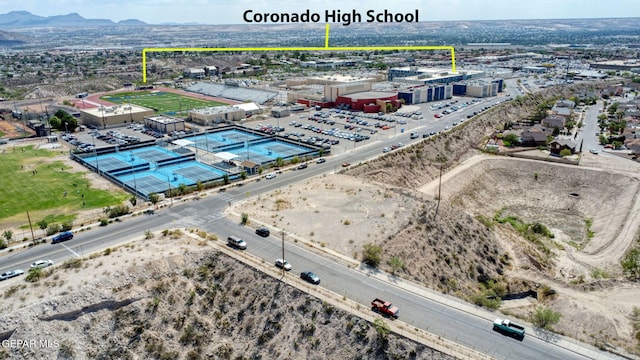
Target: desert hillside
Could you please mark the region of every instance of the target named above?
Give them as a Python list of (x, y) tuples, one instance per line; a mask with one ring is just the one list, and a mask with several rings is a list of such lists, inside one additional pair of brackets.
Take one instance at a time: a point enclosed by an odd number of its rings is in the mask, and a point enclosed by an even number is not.
[(61, 359), (380, 359), (454, 359), (425, 346), (387, 332), (364, 320), (343, 311), (210, 248), (205, 243), (176, 232), (168, 236), (157, 235), (157, 239), (140, 239), (132, 243), (78, 260), (48, 268), (38, 282), (28, 283), (21, 277), (0, 283), (4, 303), (0, 311), (0, 335), (3, 339), (33, 339), (48, 341), (49, 346), (2, 348), (0, 358)]

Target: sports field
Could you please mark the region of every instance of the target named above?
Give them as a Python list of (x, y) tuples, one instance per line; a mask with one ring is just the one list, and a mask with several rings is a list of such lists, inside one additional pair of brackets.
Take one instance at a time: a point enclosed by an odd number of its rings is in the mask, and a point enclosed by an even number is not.
[(221, 102), (199, 99), (169, 92), (139, 91), (134, 92), (126, 92), (102, 96), (100, 99), (117, 104), (123, 104), (128, 103), (152, 109), (158, 113), (166, 114), (170, 115), (179, 113), (183, 113), (193, 109), (229, 105)]
[(120, 204), (129, 197), (124, 191), (110, 191), (93, 188), (83, 172), (76, 172), (63, 160), (69, 156), (65, 152), (50, 150), (36, 149), (32, 145), (21, 147), (5, 147), (0, 154), (0, 218), (0, 230), (13, 227), (28, 226), (27, 210), (33, 224), (45, 219), (48, 223), (58, 223), (73, 221), (79, 211), (88, 209), (101, 208)]

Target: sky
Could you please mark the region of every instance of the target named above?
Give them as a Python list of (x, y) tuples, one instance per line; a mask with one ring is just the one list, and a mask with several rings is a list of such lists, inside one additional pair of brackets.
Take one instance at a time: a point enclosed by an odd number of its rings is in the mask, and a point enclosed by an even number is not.
[(0, 0), (0, 13), (25, 10), (40, 16), (62, 15), (76, 12), (85, 18), (118, 20), (137, 19), (151, 24), (172, 23), (231, 24), (245, 24), (243, 13), (248, 10), (258, 13), (301, 13), (307, 10), (320, 14), (324, 23), (324, 11), (339, 10), (343, 13), (355, 12), (360, 13), (364, 22), (368, 10), (379, 12), (404, 13), (418, 11), (420, 21), (475, 20), (594, 18), (619, 17), (640, 17), (640, 8), (637, 0), (412, 0), (370, 0), (364, 1), (346, 0), (143, 0)]

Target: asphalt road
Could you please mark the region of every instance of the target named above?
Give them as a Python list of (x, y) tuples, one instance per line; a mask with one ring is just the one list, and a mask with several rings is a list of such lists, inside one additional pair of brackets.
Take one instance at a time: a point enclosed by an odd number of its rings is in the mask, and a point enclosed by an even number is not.
[[(279, 173), (275, 179), (250, 182), (244, 185), (231, 187), (226, 190), (200, 199), (183, 202), (175, 200), (173, 206), (158, 211), (153, 215), (142, 215), (128, 218), (121, 222), (115, 222), (104, 227), (95, 226), (89, 231), (78, 232), (72, 240), (58, 244), (44, 244), (0, 256), (0, 271), (21, 268), (27, 270), (31, 262), (41, 259), (50, 259), (57, 263), (93, 252), (116, 246), (133, 238), (143, 237), (146, 230), (158, 231), (174, 227), (193, 227), (217, 234), (222, 242), (231, 234), (242, 237), (249, 244), (246, 251), (271, 263), (282, 254), (282, 242), (277, 233), (265, 239), (254, 234), (253, 230), (225, 217), (223, 212), (230, 202), (236, 202), (292, 184), (306, 178), (339, 169), (342, 163), (346, 161), (353, 163), (381, 155), (383, 147), (397, 142), (410, 143), (409, 134), (401, 134), (393, 138), (382, 139), (375, 143), (358, 146), (355, 151), (332, 156), (323, 164), (310, 163), (308, 169)], [(380, 297), (391, 301), (401, 309), (399, 320), (500, 359), (583, 359), (588, 358), (558, 346), (552, 341), (545, 341), (529, 334), (521, 342), (493, 331), (491, 322), (474, 314), (423, 297), (419, 294), (407, 291), (388, 281), (382, 281), (364, 272), (348, 268), (287, 241), (285, 245), (285, 257), (294, 267), (287, 276), (299, 276), (300, 271), (310, 270), (320, 275), (323, 287), (352, 299), (368, 307), (373, 298)], [(440, 131), (451, 121), (457, 120), (474, 111), (473, 106), (454, 113), (444, 120), (431, 125), (425, 125), (420, 131)], [(601, 359), (617, 358), (607, 353), (602, 353)], [(22, 281), (18, 278), (7, 281)]]

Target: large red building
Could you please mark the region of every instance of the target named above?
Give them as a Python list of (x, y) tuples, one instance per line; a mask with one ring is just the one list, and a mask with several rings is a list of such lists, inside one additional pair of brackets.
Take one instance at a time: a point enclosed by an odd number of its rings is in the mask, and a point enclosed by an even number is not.
[(399, 100), (396, 92), (367, 91), (365, 92), (361, 92), (338, 96), (335, 102), (338, 107), (342, 104), (342, 106), (348, 105), (350, 109), (362, 111), (369, 113), (386, 112), (399, 108), (401, 104)]

